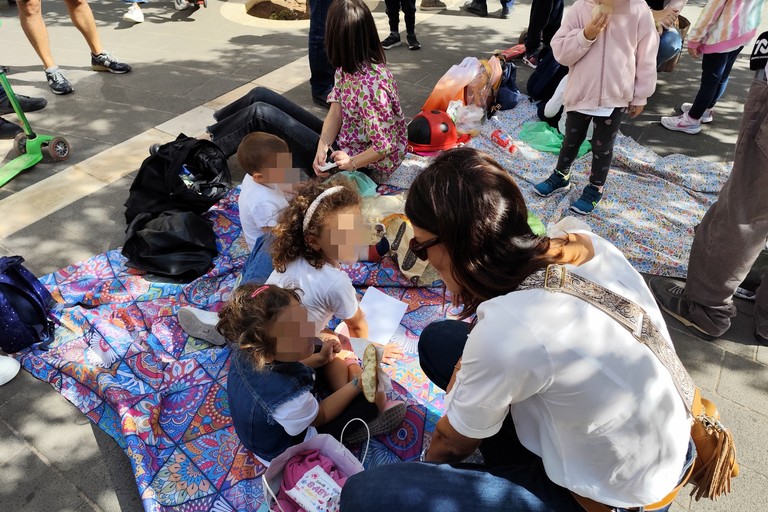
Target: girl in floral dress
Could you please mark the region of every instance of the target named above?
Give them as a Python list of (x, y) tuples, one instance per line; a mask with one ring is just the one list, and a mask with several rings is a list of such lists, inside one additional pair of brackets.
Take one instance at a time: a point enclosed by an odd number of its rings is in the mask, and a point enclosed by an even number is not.
[(328, 12), (326, 31), (326, 50), (330, 61), (336, 69), (334, 87), (328, 97), (330, 109), (324, 121), (289, 100), (266, 88), (259, 87), (214, 114), (217, 123), (207, 128), (212, 139), (228, 155), (234, 154), (239, 143), (245, 135), (254, 131), (265, 131), (278, 136), (287, 142), (294, 159), (294, 166), (307, 170), (312, 169), (317, 176), (326, 177), (330, 173), (322, 168), (332, 161), (339, 170), (359, 170), (367, 173), (376, 183), (383, 183), (402, 161), (407, 143), (406, 124), (395, 79), (385, 65), (386, 61), (371, 12), (362, 0), (334, 0)]

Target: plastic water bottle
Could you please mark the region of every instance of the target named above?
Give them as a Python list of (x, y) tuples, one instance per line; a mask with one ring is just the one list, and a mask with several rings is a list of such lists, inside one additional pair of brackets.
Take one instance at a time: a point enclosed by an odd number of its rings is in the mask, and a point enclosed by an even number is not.
[(191, 189), (193, 187), (195, 180), (193, 173), (187, 168), (186, 164), (183, 164), (180, 171), (179, 175), (182, 180), (187, 187)]
[(491, 140), (497, 144), (504, 149), (508, 150), (510, 153), (514, 153), (517, 149), (515, 145), (513, 144), (510, 136), (503, 132), (499, 129), (492, 131)]

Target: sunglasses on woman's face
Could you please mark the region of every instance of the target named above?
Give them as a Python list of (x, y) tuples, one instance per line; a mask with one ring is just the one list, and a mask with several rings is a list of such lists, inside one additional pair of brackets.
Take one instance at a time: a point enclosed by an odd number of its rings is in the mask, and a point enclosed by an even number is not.
[(440, 243), (439, 236), (432, 239), (421, 243), (416, 243), (415, 237), (410, 239), (409, 244), (409, 249), (419, 260), (425, 261), (428, 259), (427, 250), (428, 248)]

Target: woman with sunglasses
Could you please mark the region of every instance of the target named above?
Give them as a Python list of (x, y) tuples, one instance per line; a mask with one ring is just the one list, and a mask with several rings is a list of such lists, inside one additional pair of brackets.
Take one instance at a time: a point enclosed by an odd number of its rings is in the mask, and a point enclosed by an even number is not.
[[(462, 321), (449, 320), (432, 323), (423, 331), (419, 343), (420, 364), (426, 375), (446, 392), (445, 411), (419, 461), (372, 468), (350, 478), (342, 490), (341, 511), (414, 510), (425, 512), (452, 510), (495, 511), (584, 511), (576, 496), (590, 499), (619, 511), (654, 504), (649, 510), (668, 510), (666, 500), (686, 477), (696, 453), (690, 438), (690, 418), (667, 369), (648, 348), (637, 341), (622, 325), (583, 299), (539, 289), (517, 290), (529, 275), (552, 264), (564, 264), (569, 271), (595, 282), (643, 307), (667, 343), (671, 343), (663, 318), (642, 277), (613, 245), (591, 232), (575, 231), (558, 238), (534, 235), (528, 224), (527, 207), (515, 182), (494, 160), (471, 148), (461, 148), (443, 153), (416, 178), (409, 192), (405, 212), (415, 228), (411, 251), (436, 267), (455, 301), (463, 305)], [(484, 464), (458, 464), (480, 448)]]

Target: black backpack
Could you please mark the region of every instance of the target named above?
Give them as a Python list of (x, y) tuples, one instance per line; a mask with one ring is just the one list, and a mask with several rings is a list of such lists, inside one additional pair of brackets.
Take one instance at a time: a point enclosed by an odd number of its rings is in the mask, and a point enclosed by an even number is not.
[(159, 214), (143, 213), (138, 215), (127, 229), (127, 237), (121, 253), (128, 259), (126, 266), (146, 271), (156, 275), (173, 278), (186, 282), (201, 276), (211, 267), (213, 260), (217, 255), (216, 236), (210, 223), (200, 215), (190, 212), (166, 211)]
[(568, 74), (568, 67), (562, 65), (557, 62), (552, 53), (551, 47), (544, 47), (539, 53), (539, 62), (536, 68), (530, 76), (527, 85), (527, 91), (532, 101), (548, 101), (553, 95), (563, 77)]
[(231, 178), (226, 156), (212, 141), (200, 140), (180, 134), (176, 140), (161, 146), (143, 162), (135, 179), (131, 186), (129, 196), (125, 204), (126, 223), (130, 224), (141, 213), (158, 213), (169, 210), (187, 211), (202, 214), (223, 197), (231, 187)]
[(50, 343), (53, 339), (55, 323), (49, 315), (51, 308), (55, 302), (51, 295), (42, 283), (28, 270), (22, 264), (24, 260), (20, 255), (10, 257), (0, 257), (0, 349), (7, 353), (15, 353), (35, 343), (41, 342)]

